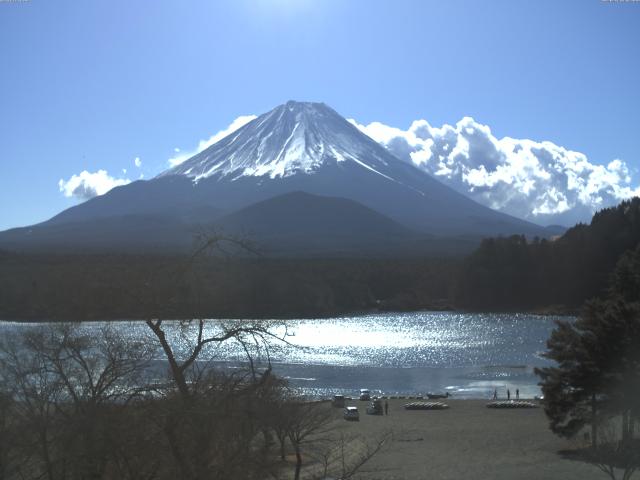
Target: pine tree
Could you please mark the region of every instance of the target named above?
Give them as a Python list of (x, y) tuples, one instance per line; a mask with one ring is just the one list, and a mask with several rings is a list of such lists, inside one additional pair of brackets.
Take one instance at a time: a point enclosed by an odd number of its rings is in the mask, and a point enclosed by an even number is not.
[(545, 411), (549, 419), (552, 431), (563, 436), (572, 437), (587, 425), (591, 426), (593, 447), (597, 446), (597, 427), (600, 419), (621, 416), (621, 439), (623, 443), (633, 439), (634, 424), (640, 417), (640, 303), (627, 300), (634, 300), (628, 279), (637, 277), (628, 259), (619, 264), (614, 278), (622, 279), (618, 283), (614, 280), (610, 296), (607, 300), (594, 300), (587, 303), (580, 318), (574, 322), (560, 321), (548, 341), (548, 351), (544, 356), (555, 361), (556, 365), (537, 370), (545, 398)]
[(589, 354), (585, 342), (587, 336), (578, 325), (568, 321), (559, 321), (547, 343), (548, 349), (544, 356), (555, 361), (556, 366), (539, 369), (535, 372), (542, 378), (541, 386), (544, 397), (545, 411), (550, 421), (550, 428), (556, 434), (567, 437), (573, 437), (587, 425), (591, 425), (593, 447), (597, 444), (597, 430), (598, 396), (603, 390), (601, 372), (598, 365), (589, 359)]

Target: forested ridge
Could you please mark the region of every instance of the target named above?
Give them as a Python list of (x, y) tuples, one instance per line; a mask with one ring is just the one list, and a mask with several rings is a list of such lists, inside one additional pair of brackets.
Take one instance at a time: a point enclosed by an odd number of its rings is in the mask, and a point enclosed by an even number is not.
[(0, 251), (0, 318), (22, 320), (58, 319), (65, 320), (137, 318), (262, 317), (328, 316), (352, 313), (433, 309), (460, 309), (476, 311), (526, 311), (575, 313), (584, 301), (604, 294), (617, 262), (640, 243), (640, 199), (636, 198), (596, 213), (590, 224), (576, 225), (559, 238), (552, 240), (516, 236), (485, 239), (474, 253), (465, 258), (383, 258), (334, 259), (236, 258), (207, 257), (188, 267), (188, 257), (149, 255), (24, 254)]
[(576, 309), (587, 299), (603, 295), (616, 265), (624, 253), (633, 249), (640, 243), (640, 198), (633, 198), (615, 207), (604, 209), (595, 214), (590, 224), (578, 224), (556, 240), (536, 239), (529, 241), (523, 236), (484, 239), (477, 250), (464, 260), (457, 281), (455, 301), (456, 306), (468, 309), (489, 310), (525, 310), (551, 308)]
[(451, 308), (452, 290), (459, 260), (455, 259), (233, 259), (205, 258), (190, 266), (187, 258), (180, 256), (88, 255), (28, 255), (6, 254), (0, 257), (0, 318), (7, 320), (37, 320), (46, 319), (69, 320), (104, 320), (130, 318), (186, 318), (209, 317), (221, 318), (310, 317), (363, 312)]

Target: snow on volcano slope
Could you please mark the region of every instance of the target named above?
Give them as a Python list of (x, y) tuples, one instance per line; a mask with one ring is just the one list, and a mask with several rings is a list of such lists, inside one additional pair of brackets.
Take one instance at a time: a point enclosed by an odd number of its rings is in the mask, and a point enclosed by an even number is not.
[(196, 181), (211, 177), (229, 177), (232, 181), (245, 176), (276, 178), (285, 178), (299, 173), (312, 174), (324, 166), (345, 162), (351, 162), (393, 181), (387, 173), (391, 154), (348, 122), (331, 108), (322, 103), (300, 102), (290, 101), (260, 116), (185, 162), (162, 173), (159, 177), (171, 175), (184, 175)]
[(176, 179), (189, 179), (210, 204), (223, 209), (232, 210), (272, 197), (294, 191), (302, 191), (312, 194), (352, 199), (410, 227), (431, 233), (484, 235), (520, 233), (544, 235), (538, 226), (488, 209), (447, 187), (419, 169), (400, 160), (324, 103), (290, 101), (258, 117), (183, 163), (160, 174), (155, 180)]
[[(376, 252), (403, 252), (416, 238), (415, 234), (391, 235), (382, 226), (387, 221), (364, 212), (371, 210), (417, 234), (478, 239), (484, 236), (519, 234), (547, 236), (542, 227), (492, 210), (479, 204), (439, 182), (423, 171), (399, 159), (325, 104), (289, 101), (258, 117), (196, 155), (150, 180), (133, 182), (64, 211), (42, 224), (0, 233), (0, 245), (46, 247), (53, 244), (68, 245), (75, 239), (78, 248), (94, 245), (102, 247), (106, 238), (116, 251), (131, 246), (147, 251), (149, 245), (164, 249), (187, 243), (196, 227), (219, 227), (237, 212), (267, 200), (281, 197), (287, 200), (269, 202), (269, 223), (275, 228), (267, 235), (271, 241), (287, 246), (293, 236), (309, 246), (318, 231), (324, 232), (325, 246), (340, 249), (340, 242), (348, 237), (351, 246), (368, 245), (376, 238)], [(293, 216), (290, 209), (303, 196), (289, 196), (294, 191), (314, 196), (313, 206), (323, 204), (322, 208), (307, 208)], [(346, 209), (335, 208), (335, 198), (359, 203), (364, 209), (351, 209), (351, 220), (346, 221)], [(368, 229), (358, 229), (362, 235), (346, 235), (345, 224), (358, 225), (357, 214)], [(245, 209), (242, 227), (249, 231), (256, 227), (246, 220), (256, 217), (245, 213), (263, 210)], [(373, 235), (375, 222), (385, 234)], [(391, 236), (404, 236), (405, 240), (392, 243)], [(354, 205), (339, 200), (339, 205)], [(303, 222), (300, 215), (310, 217)]]

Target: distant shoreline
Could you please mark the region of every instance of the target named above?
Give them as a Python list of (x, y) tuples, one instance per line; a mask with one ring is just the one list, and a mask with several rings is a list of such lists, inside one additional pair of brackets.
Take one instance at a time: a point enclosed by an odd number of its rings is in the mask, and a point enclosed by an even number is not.
[[(214, 315), (198, 317), (181, 317), (161, 318), (168, 321), (184, 321), (201, 318), (214, 320), (316, 320), (330, 318), (355, 317), (380, 314), (421, 313), (446, 312), (465, 314), (522, 314), (538, 316), (544, 316), (572, 317), (578, 315), (580, 311), (561, 306), (548, 307), (529, 310), (469, 310), (449, 308), (431, 308), (400, 310), (402, 309), (385, 310), (379, 309), (355, 311), (343, 311), (332, 314), (300, 315), (295, 314), (279, 316), (264, 315), (260, 316), (248, 316)], [(144, 322), (146, 318), (71, 318), (67, 319), (57, 318), (0, 318), (0, 322), (5, 323), (51, 323), (74, 322)], [(149, 316), (148, 318), (156, 319), (158, 316)]]

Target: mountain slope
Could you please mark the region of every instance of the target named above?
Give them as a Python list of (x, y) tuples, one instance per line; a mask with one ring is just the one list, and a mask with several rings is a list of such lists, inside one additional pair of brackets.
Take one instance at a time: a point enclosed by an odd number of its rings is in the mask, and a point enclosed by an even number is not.
[[(53, 225), (70, 224), (65, 230), (70, 238), (74, 238), (74, 229), (82, 229), (83, 222), (95, 223), (107, 218), (115, 226), (117, 217), (141, 216), (147, 218), (166, 218), (183, 225), (209, 224), (219, 218), (268, 199), (294, 192), (351, 200), (379, 214), (402, 225), (409, 231), (441, 236), (462, 236), (479, 239), (483, 236), (517, 234), (547, 236), (548, 232), (536, 225), (489, 209), (452, 190), (420, 170), (398, 159), (326, 105), (319, 103), (288, 102), (260, 116), (185, 162), (148, 181), (139, 181), (116, 188), (106, 194), (66, 210), (43, 224), (10, 232), (11, 243), (20, 242), (20, 234), (26, 241), (27, 230), (30, 243), (46, 245)], [(135, 225), (130, 225), (132, 238), (140, 235)], [(329, 218), (324, 218), (325, 230), (333, 228)], [(0, 235), (0, 245), (6, 245), (7, 233)], [(291, 225), (304, 223), (300, 215)], [(177, 242), (170, 234), (167, 243)], [(86, 238), (85, 230), (78, 238)], [(165, 235), (160, 228), (156, 235)], [(119, 232), (126, 236), (126, 229)]]
[(65, 253), (81, 252), (86, 253), (112, 252), (133, 253), (145, 252), (152, 253), (169, 253), (178, 250), (189, 250), (192, 246), (196, 227), (170, 215), (130, 214), (79, 220), (75, 221), (55, 223), (46, 223), (31, 227), (16, 228), (0, 233), (0, 244), (5, 248), (18, 251), (51, 251)]
[(356, 255), (377, 253), (384, 254), (397, 251), (401, 247), (409, 248), (414, 251), (419, 248), (422, 241), (426, 240), (426, 235), (411, 230), (388, 218), (354, 201), (335, 197), (323, 197), (301, 192), (292, 192), (248, 206), (218, 220), (216, 224), (226, 232), (247, 236), (266, 252), (290, 255), (330, 253), (350, 253)]
[(440, 235), (478, 235), (519, 233), (545, 235), (541, 227), (489, 209), (452, 190), (413, 166), (401, 161), (325, 104), (290, 101), (259, 117), (185, 162), (160, 174), (160, 179), (176, 176), (188, 177), (207, 194), (213, 203), (232, 210), (275, 195), (298, 190), (315, 194), (350, 198), (413, 228)]

